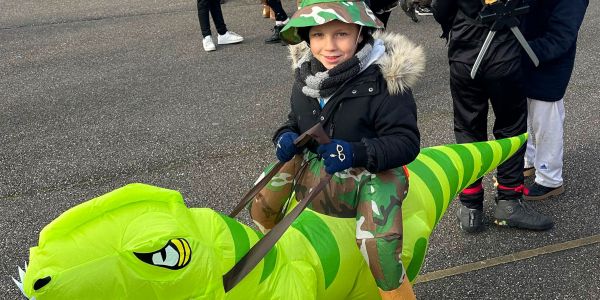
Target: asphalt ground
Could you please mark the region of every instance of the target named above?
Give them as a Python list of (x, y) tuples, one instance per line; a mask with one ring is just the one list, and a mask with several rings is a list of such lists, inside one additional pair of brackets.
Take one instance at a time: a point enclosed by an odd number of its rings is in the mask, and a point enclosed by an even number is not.
[[(20, 294), (10, 279), (28, 258), (28, 248), (36, 245), (39, 232), (49, 222), (70, 207), (131, 182), (143, 182), (181, 191), (190, 207), (210, 207), (220, 211), (229, 211), (251, 185), (264, 166), (274, 158), (270, 136), (286, 114), (292, 78), (286, 47), (262, 44), (274, 22), (260, 17), (261, 5), (249, 0), (230, 0), (223, 7), (228, 28), (246, 37), (241, 45), (217, 46), (217, 52), (203, 52), (194, 1), (43, 1), (3, 0), (0, 10), (0, 230), (0, 299), (20, 299)], [(565, 193), (543, 202), (530, 203), (535, 209), (554, 217), (557, 227), (544, 233), (493, 227), (476, 235), (460, 232), (454, 217), (457, 205), (453, 203), (431, 238), (429, 252), (422, 270), (423, 278), (441, 271), (464, 267), (462, 272), (416, 284), (415, 290), (419, 299), (600, 299), (600, 245), (594, 243), (470, 271), (470, 264), (600, 235), (597, 173), (600, 147), (598, 44), (600, 8), (592, 1), (580, 33), (576, 66), (565, 100)], [(452, 117), (445, 46), (438, 26), (431, 17), (421, 18), (421, 22), (413, 23), (400, 12), (395, 10), (389, 24), (389, 30), (402, 33), (424, 47), (427, 57), (427, 70), (415, 89), (423, 147), (453, 142)], [(485, 210), (487, 218), (491, 217), (493, 194), (487, 193)], [(489, 175), (484, 181), (486, 188), (492, 191)], [(288, 0), (285, 5), (291, 13), (295, 4)]]

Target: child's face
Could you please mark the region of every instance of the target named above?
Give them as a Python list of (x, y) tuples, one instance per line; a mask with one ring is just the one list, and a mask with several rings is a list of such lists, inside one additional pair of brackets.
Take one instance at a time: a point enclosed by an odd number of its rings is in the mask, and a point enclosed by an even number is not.
[(362, 37), (358, 38), (359, 30), (359, 26), (355, 24), (350, 24), (335, 20), (321, 25), (310, 27), (309, 34), (310, 48), (313, 56), (323, 64), (326, 69), (330, 69), (351, 58), (355, 53), (357, 45), (362, 41)]

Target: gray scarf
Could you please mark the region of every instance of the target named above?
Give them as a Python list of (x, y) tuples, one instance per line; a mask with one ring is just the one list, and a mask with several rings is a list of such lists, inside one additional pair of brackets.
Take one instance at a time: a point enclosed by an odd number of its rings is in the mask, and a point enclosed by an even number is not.
[(326, 69), (312, 54), (310, 50), (299, 60), (295, 72), (296, 82), (299, 86), (305, 95), (314, 98), (327, 98), (333, 94), (342, 84), (359, 73), (367, 62), (373, 47), (374, 40), (370, 38), (365, 43), (361, 50), (356, 53), (353, 57), (329, 70)]

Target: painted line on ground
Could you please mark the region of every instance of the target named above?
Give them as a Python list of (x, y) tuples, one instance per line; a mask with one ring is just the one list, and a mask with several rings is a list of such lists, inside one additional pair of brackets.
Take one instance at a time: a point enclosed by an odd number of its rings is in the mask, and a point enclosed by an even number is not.
[(419, 276), (415, 282), (415, 283), (423, 283), (462, 274), (478, 270), (523, 260), (538, 256), (567, 250), (600, 243), (600, 234), (565, 242), (546, 246), (514, 253), (507, 255), (467, 264), (427, 273)]

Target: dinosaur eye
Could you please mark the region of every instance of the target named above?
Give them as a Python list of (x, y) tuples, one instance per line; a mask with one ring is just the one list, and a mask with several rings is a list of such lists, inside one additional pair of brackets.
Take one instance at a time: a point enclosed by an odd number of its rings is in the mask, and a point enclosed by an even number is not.
[(135, 256), (143, 262), (156, 266), (176, 270), (184, 267), (191, 261), (191, 249), (189, 243), (184, 239), (171, 239), (164, 247), (154, 252), (148, 253), (140, 253), (134, 252)]

